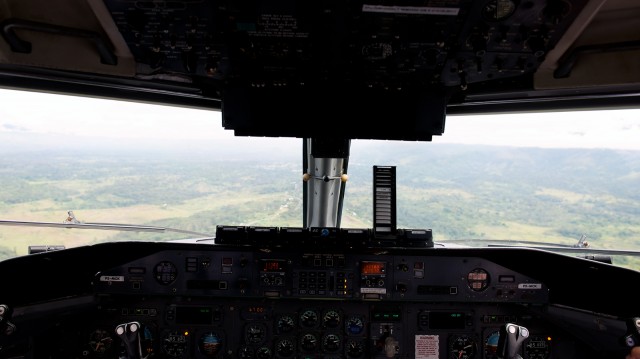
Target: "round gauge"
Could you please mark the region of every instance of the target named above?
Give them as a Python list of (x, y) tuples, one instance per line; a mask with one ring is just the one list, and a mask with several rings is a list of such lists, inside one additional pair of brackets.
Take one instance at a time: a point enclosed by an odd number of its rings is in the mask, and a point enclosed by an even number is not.
[(340, 349), (341, 339), (337, 334), (329, 333), (330, 334), (325, 334), (322, 340), (322, 346), (325, 352), (334, 352)]
[(361, 333), (364, 329), (364, 323), (361, 317), (356, 316), (352, 316), (348, 318), (348, 319), (345, 323), (346, 330), (348, 334), (356, 335)]
[(487, 2), (482, 9), (482, 14), (485, 19), (489, 21), (500, 21), (504, 20), (513, 14), (516, 8), (516, 4), (511, 0), (492, 0)]
[(548, 338), (540, 336), (531, 336), (525, 345), (524, 350), (524, 357), (528, 359), (547, 359), (550, 354), (550, 342)]
[(300, 346), (306, 351), (312, 351), (316, 350), (318, 344), (318, 340), (316, 336), (314, 334), (310, 333), (305, 333), (300, 339)]
[(99, 357), (108, 354), (112, 349), (113, 339), (110, 335), (108, 330), (97, 329), (89, 335), (89, 340), (88, 345), (90, 352), (95, 353)]
[(485, 270), (481, 268), (478, 268), (471, 271), (467, 274), (467, 281), (469, 288), (473, 290), (478, 292), (483, 291), (487, 289), (489, 285), (490, 279), (489, 273)]
[(241, 348), (240, 348), (238, 352), (238, 358), (243, 359), (250, 359), (254, 357), (254, 351), (252, 348), (245, 346)]
[(187, 348), (188, 342), (187, 337), (188, 333), (182, 333), (176, 331), (170, 332), (165, 335), (162, 340), (162, 348), (167, 355), (171, 357), (177, 358), (183, 356)]
[(316, 311), (309, 309), (310, 310), (305, 310), (300, 316), (300, 323), (302, 326), (310, 328), (310, 327), (314, 327), (317, 325), (318, 321), (318, 315)]
[(275, 349), (277, 354), (281, 357), (287, 357), (292, 356), (295, 350), (295, 345), (293, 341), (289, 339), (285, 338), (277, 342), (276, 345)]
[(450, 340), (449, 346), (450, 358), (453, 359), (469, 359), (473, 358), (477, 350), (477, 344), (473, 339), (466, 335), (461, 335), (455, 336)]
[(288, 315), (283, 315), (277, 320), (276, 325), (276, 330), (279, 334), (292, 332), (295, 327), (295, 323), (294, 318)]
[(322, 320), (323, 322), (323, 326), (327, 328), (336, 328), (340, 325), (341, 319), (340, 313), (338, 311), (334, 310), (329, 310), (324, 313)]
[(175, 281), (177, 276), (177, 270), (176, 266), (172, 263), (168, 261), (163, 261), (155, 265), (154, 271), (155, 277), (157, 281), (161, 284), (165, 285), (169, 285)]
[(498, 359), (497, 353), (499, 337), (499, 329), (490, 333), (485, 337), (484, 346), (485, 359)]
[(199, 340), (198, 344), (199, 352), (208, 357), (215, 357), (220, 351), (222, 347), (222, 341), (221, 337), (217, 334), (212, 332), (209, 332), (202, 335)]
[(250, 323), (245, 328), (245, 342), (252, 344), (258, 344), (263, 342), (266, 336), (266, 328), (264, 324), (260, 323)]
[(264, 346), (259, 348), (256, 351), (256, 358), (259, 359), (267, 359), (271, 358), (272, 354), (271, 349), (267, 347)]
[(346, 353), (348, 357), (353, 358), (357, 358), (361, 357), (364, 353), (364, 345), (362, 341), (354, 340), (349, 340), (346, 345)]

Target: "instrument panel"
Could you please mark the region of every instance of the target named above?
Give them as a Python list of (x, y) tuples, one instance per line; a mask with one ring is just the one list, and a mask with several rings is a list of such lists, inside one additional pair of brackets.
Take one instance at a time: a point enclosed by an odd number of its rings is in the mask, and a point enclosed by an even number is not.
[[(580, 338), (549, 312), (551, 291), (548, 283), (506, 266), (478, 251), (430, 248), (345, 248), (317, 246), (313, 252), (298, 248), (166, 243), (114, 243), (35, 255), (16, 259), (13, 268), (54, 268), (51, 263), (77, 268), (95, 266), (67, 277), (69, 293), (47, 291), (56, 273), (51, 273), (37, 286), (29, 286), (15, 297), (7, 292), (9, 314), (3, 317), (13, 330), (0, 336), (0, 357), (5, 358), (228, 358), (257, 359), (346, 358), (492, 359), (500, 357), (500, 338), (505, 327), (515, 325), (528, 333), (518, 342), (517, 352), (525, 359), (599, 358), (591, 344)], [(10, 305), (25, 293), (47, 295), (49, 299)], [(85, 284), (81, 276), (92, 271)]]
[[(521, 351), (525, 358), (551, 358), (552, 340), (557, 336), (561, 345), (563, 337), (556, 328), (547, 325), (540, 317), (523, 307), (508, 305), (438, 304), (324, 301), (316, 300), (240, 300), (229, 298), (155, 298), (144, 300), (140, 298), (110, 298), (88, 314), (94, 318), (78, 329), (76, 319), (68, 317), (68, 323), (55, 329), (48, 338), (60, 342), (75, 330), (78, 340), (67, 348), (56, 348), (62, 352), (52, 357), (121, 358), (126, 351), (129, 327), (135, 324), (144, 357), (167, 358), (449, 358), (496, 358), (498, 334), (501, 326), (508, 322), (517, 322), (534, 332)], [(115, 328), (120, 326), (127, 327), (120, 336)]]
[(219, 296), (243, 298), (286, 298), (340, 300), (418, 301), (425, 302), (506, 302), (544, 304), (548, 299), (548, 291), (544, 283), (481, 258), (467, 257), (439, 257), (427, 258), (417, 255), (404, 255), (349, 253), (303, 253), (282, 250), (265, 252), (257, 251), (164, 251), (97, 273), (95, 280), (95, 292), (101, 294), (134, 294), (208, 296)]
[[(358, 253), (301, 253), (293, 251), (218, 251), (212, 252), (171, 250), (157, 253), (96, 274), (95, 293), (117, 301), (102, 309), (107, 313), (119, 314), (121, 323), (139, 323), (145, 331), (146, 347), (147, 352), (174, 358), (200, 357), (275, 358), (314, 358), (427, 357), (472, 358), (493, 351), (493, 334), (506, 322), (532, 321), (531, 316), (520, 310), (499, 306), (503, 303), (542, 305), (548, 301), (548, 291), (543, 283), (480, 258), (466, 257), (431, 258), (415, 255), (366, 254)], [(167, 298), (143, 303), (127, 299), (143, 294)], [(108, 332), (102, 327), (94, 329), (92, 333)], [(492, 303), (478, 307), (471, 302)], [(107, 320), (106, 327), (116, 324)], [(116, 337), (106, 341), (117, 342)]]

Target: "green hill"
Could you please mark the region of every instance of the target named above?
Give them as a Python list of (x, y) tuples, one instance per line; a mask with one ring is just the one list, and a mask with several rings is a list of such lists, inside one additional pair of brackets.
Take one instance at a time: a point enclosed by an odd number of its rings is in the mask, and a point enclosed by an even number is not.
[[(431, 228), (437, 241), (456, 239), (513, 239), (572, 244), (585, 234), (593, 247), (638, 249), (640, 236), (640, 152), (587, 149), (550, 149), (428, 144), (419, 143), (396, 146), (389, 144), (381, 148), (362, 142), (352, 144), (342, 222), (343, 227), (372, 226), (372, 165), (393, 165), (397, 171), (397, 225), (401, 228)], [(53, 221), (63, 220), (68, 210), (73, 210), (83, 221), (145, 224), (178, 228), (213, 234), (217, 224), (269, 226), (302, 226), (302, 161), (294, 150), (256, 160), (175, 153), (161, 160), (153, 159), (152, 153), (135, 157), (125, 152), (115, 153), (100, 151), (85, 153), (50, 152), (15, 153), (0, 159), (0, 179), (4, 186), (0, 194), (0, 216), (6, 219)], [(60, 244), (65, 231), (57, 230), (45, 233), (13, 227), (0, 227), (0, 256), (8, 257), (24, 253), (25, 244)], [(67, 242), (73, 245), (109, 240), (140, 239), (158, 240), (175, 239), (183, 235), (160, 236), (153, 233), (109, 232), (88, 235), (75, 232)]]

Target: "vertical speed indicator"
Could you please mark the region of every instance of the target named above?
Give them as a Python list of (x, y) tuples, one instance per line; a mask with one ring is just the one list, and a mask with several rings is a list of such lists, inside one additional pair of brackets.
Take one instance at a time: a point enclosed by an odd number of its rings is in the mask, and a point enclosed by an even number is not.
[(469, 359), (474, 358), (477, 351), (477, 345), (476, 341), (472, 338), (466, 335), (456, 335), (451, 338), (449, 344), (449, 358), (454, 359)]

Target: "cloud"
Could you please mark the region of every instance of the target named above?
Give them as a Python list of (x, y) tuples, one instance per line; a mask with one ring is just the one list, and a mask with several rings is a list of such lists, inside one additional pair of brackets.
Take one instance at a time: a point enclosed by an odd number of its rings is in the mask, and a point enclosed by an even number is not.
[(3, 123), (1, 127), (3, 132), (29, 132), (29, 128), (10, 123)]
[(625, 124), (619, 128), (622, 131), (627, 131), (640, 130), (640, 124)]

